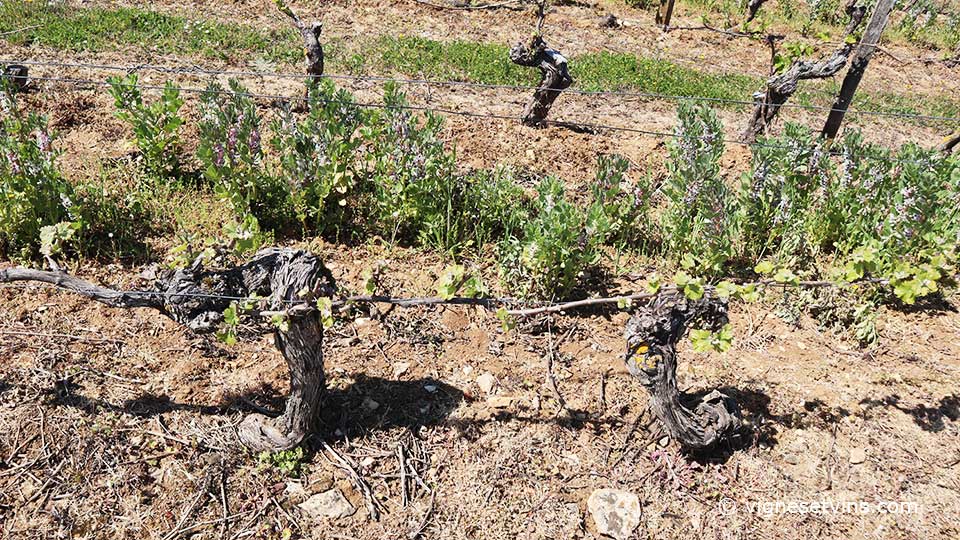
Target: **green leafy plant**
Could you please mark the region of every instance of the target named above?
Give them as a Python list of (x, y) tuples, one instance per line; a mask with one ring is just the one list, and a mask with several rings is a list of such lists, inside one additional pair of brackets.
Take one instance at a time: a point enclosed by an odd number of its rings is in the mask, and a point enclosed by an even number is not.
[(807, 44), (800, 42), (787, 42), (782, 45), (780, 50), (774, 55), (773, 66), (775, 73), (784, 73), (798, 60), (813, 54), (813, 47)]
[(322, 326), (325, 328), (331, 328), (335, 322), (333, 312), (333, 306), (332, 299), (326, 296), (322, 296), (316, 299), (316, 304), (320, 314)]
[(282, 473), (286, 475), (295, 477), (300, 475), (305, 467), (304, 461), (306, 457), (305, 452), (302, 447), (298, 447), (292, 449), (275, 452), (264, 451), (258, 454), (257, 458), (260, 463), (265, 465), (274, 467)]
[(696, 301), (702, 298), (705, 293), (704, 283), (702, 278), (695, 278), (691, 276), (686, 272), (681, 270), (675, 275), (674, 279), (677, 289), (683, 293), (688, 299)]
[(783, 136), (773, 139), (765, 139), (753, 149), (752, 171), (743, 177), (737, 199), (737, 220), (740, 233), (739, 251), (745, 259), (754, 260), (770, 255), (782, 261), (794, 258), (807, 250), (810, 238), (807, 234), (809, 212), (822, 208), (830, 186), (831, 164), (822, 142), (815, 138), (809, 129), (787, 123)]
[(594, 222), (603, 219), (609, 222), (603, 227), (609, 230), (609, 241), (618, 247), (635, 246), (648, 250), (654, 243), (655, 232), (651, 217), (653, 187), (651, 175), (644, 175), (634, 181), (628, 180), (627, 175), (630, 165), (629, 160), (619, 155), (605, 154), (598, 157), (596, 179), (590, 186), (592, 199), (590, 211), (599, 214), (593, 217)]
[(669, 175), (663, 190), (668, 205), (662, 214), (661, 225), (667, 248), (673, 255), (689, 254), (700, 263), (703, 271), (718, 273), (726, 261), (733, 256), (734, 222), (735, 202), (720, 173), (719, 160), (724, 148), (722, 127), (715, 113), (705, 106), (695, 106), (685, 102), (678, 107), (679, 124), (675, 130), (675, 136), (669, 144), (670, 158), (667, 164)]
[(50, 131), (46, 118), (36, 114), (22, 112), (12, 91), (4, 87), (0, 91), (0, 190), (0, 252), (11, 256), (29, 259), (36, 255), (41, 239), (41, 230), (46, 226), (55, 226), (62, 222), (71, 220), (70, 213), (73, 209), (73, 187), (62, 176), (56, 162), (60, 152), (53, 147), (54, 136)]
[(595, 205), (585, 211), (566, 198), (562, 181), (552, 177), (547, 177), (541, 181), (537, 189), (537, 197), (532, 202), (529, 216), (523, 226), (520, 236), (506, 238), (500, 245), (501, 270), (508, 286), (523, 296), (538, 296), (548, 298), (561, 298), (569, 294), (577, 283), (585, 269), (598, 261), (601, 254), (600, 248), (611, 233), (611, 223), (607, 216)]
[(80, 222), (61, 222), (55, 225), (50, 225), (42, 227), (40, 231), (40, 251), (44, 256), (52, 257), (62, 253), (64, 246), (73, 241), (81, 226)]
[(144, 102), (138, 77), (134, 72), (125, 76), (112, 77), (108, 79), (110, 93), (114, 99), (117, 110), (116, 115), (132, 128), (145, 169), (157, 178), (174, 178), (179, 175), (180, 169), (179, 153), (180, 147), (179, 130), (184, 120), (178, 115), (183, 103), (178, 90), (173, 83), (168, 81), (159, 99), (149, 104)]
[(283, 184), (288, 187), (294, 211), (304, 230), (322, 232), (330, 230), (339, 231), (349, 219), (350, 212), (360, 206), (356, 196), (357, 187), (364, 171), (358, 151), (363, 141), (358, 131), (367, 121), (368, 115), (354, 104), (352, 96), (344, 90), (337, 90), (328, 78), (308, 85), (308, 114), (302, 118), (289, 108), (273, 125), (272, 148), (279, 157), (279, 173)]
[(463, 296), (472, 298), (481, 296), (486, 293), (486, 289), (479, 275), (468, 273), (463, 265), (451, 265), (440, 276), (437, 282), (437, 296), (445, 300), (450, 300), (462, 292)]
[(720, 352), (725, 352), (731, 348), (734, 336), (731, 324), (726, 324), (717, 332), (701, 329), (691, 329), (689, 334), (694, 351), (703, 353), (711, 351)]
[(361, 131), (372, 152), (372, 186), (380, 220), (391, 229), (391, 239), (417, 237), (422, 243), (447, 251), (459, 249), (464, 238), (467, 218), (462, 211), (463, 184), (457, 179), (453, 152), (447, 152), (441, 140), (442, 117), (429, 112), (424, 115), (422, 123), (407, 107), (407, 100), (394, 83), (388, 83), (384, 89), (384, 106)]
[(199, 128), (200, 134), (197, 156), (202, 164), (205, 177), (213, 186), (215, 193), (230, 205), (237, 221), (232, 228), (257, 233), (262, 229), (273, 230), (284, 227), (290, 220), (289, 192), (268, 169), (263, 152), (260, 117), (255, 104), (244, 87), (234, 80), (229, 80), (229, 91), (212, 82), (201, 96)]

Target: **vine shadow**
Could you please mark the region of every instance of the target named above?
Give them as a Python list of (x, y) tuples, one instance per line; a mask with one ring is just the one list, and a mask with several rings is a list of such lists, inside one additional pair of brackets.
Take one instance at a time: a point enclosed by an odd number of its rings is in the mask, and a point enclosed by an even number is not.
[(932, 407), (925, 405), (905, 406), (900, 403), (900, 395), (894, 394), (879, 399), (866, 398), (858, 402), (868, 411), (875, 408), (882, 407), (896, 409), (912, 417), (913, 421), (924, 431), (935, 433), (943, 431), (946, 427), (946, 420), (954, 422), (960, 420), (960, 396), (952, 394), (943, 397), (936, 406)]

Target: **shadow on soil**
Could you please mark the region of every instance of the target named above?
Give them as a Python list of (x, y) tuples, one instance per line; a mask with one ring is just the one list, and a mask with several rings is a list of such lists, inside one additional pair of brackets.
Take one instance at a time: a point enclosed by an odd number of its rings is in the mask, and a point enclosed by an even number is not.
[[(354, 437), (367, 431), (397, 427), (415, 428), (442, 423), (464, 398), (463, 393), (454, 387), (430, 378), (399, 382), (354, 373), (353, 383), (344, 388), (332, 388), (327, 391), (321, 411), (318, 428), (320, 433), (328, 433), (335, 437)], [(262, 385), (239, 395), (228, 395), (217, 405), (178, 402), (165, 395), (146, 393), (118, 404), (82, 395), (80, 386), (71, 380), (60, 380), (47, 393), (48, 403), (80, 409), (89, 414), (98, 414), (106, 411), (133, 415), (139, 417), (150, 417), (174, 411), (186, 411), (204, 415), (222, 415), (234, 410), (278, 415), (283, 409), (286, 396), (270, 385)]]
[(956, 422), (960, 419), (960, 398), (955, 394), (948, 395), (940, 399), (940, 403), (933, 407), (925, 405), (907, 406), (901, 404), (899, 396), (895, 394), (879, 399), (864, 399), (860, 401), (866, 411), (880, 407), (893, 408), (911, 416), (915, 423), (925, 431), (936, 433), (946, 429), (945, 419)]

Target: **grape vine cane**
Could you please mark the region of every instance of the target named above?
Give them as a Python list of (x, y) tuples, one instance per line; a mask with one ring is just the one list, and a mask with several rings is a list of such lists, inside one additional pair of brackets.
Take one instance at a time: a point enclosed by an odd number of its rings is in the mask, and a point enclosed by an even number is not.
[(244, 419), (239, 428), (239, 438), (244, 445), (255, 451), (278, 451), (293, 448), (310, 432), (318, 411), (325, 383), (322, 347), (323, 327), (319, 311), (312, 306), (317, 298), (333, 296), (335, 285), (331, 274), (318, 257), (305, 251), (281, 248), (259, 250), (248, 263), (228, 269), (207, 270), (199, 257), (189, 268), (163, 272), (156, 280), (152, 291), (122, 291), (101, 287), (59, 271), (45, 271), (17, 268), (0, 270), (0, 282), (39, 281), (72, 291), (112, 307), (123, 308), (149, 307), (198, 333), (214, 332), (224, 318), (224, 311), (231, 306), (231, 298), (261, 298), (267, 309), (285, 311), (287, 320), (282, 326), (272, 325), (267, 318), (258, 318), (254, 329), (262, 333), (273, 332), (277, 349), (284, 357), (289, 368), (291, 388), (283, 415), (272, 419), (255, 413)]

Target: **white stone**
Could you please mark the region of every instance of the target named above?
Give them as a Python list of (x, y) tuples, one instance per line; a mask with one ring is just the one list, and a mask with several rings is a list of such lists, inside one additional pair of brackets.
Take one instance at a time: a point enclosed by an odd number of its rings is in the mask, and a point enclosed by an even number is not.
[(496, 380), (492, 374), (487, 371), (478, 377), (476, 381), (481, 391), (487, 394), (491, 393), (496, 383)]
[(354, 514), (356, 510), (343, 495), (338, 489), (332, 489), (327, 491), (313, 495), (298, 506), (305, 514), (314, 519), (337, 519), (350, 516)]
[(410, 367), (410, 363), (406, 362), (398, 362), (393, 365), (393, 375), (395, 379), (406, 373)]
[(487, 403), (488, 407), (496, 409), (504, 409), (511, 408), (513, 404), (514, 398), (507, 396), (492, 396), (487, 398)]
[(588, 497), (587, 506), (599, 533), (618, 540), (627, 540), (640, 523), (641, 509), (639, 499), (635, 494), (625, 491), (610, 489), (597, 489)]

